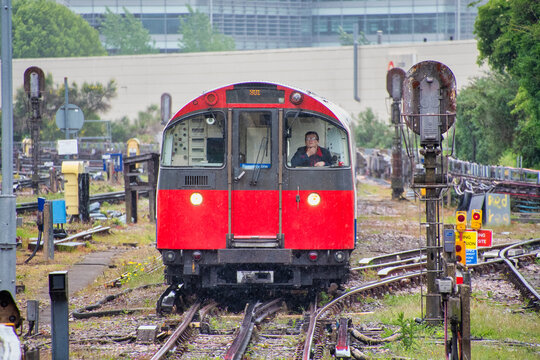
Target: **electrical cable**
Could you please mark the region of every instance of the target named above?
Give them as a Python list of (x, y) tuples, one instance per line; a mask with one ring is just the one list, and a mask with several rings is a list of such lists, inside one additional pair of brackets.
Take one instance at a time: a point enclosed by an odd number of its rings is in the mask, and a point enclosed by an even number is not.
[(24, 262), (24, 264), (27, 264), (37, 253), (40, 247), (42, 236), (43, 230), (40, 230), (38, 233), (38, 238), (36, 244), (32, 253)]

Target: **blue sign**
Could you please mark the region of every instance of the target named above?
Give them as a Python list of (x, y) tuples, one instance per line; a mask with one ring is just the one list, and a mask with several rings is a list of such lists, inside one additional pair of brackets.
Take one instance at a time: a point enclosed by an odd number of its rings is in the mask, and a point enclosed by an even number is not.
[(476, 264), (478, 263), (477, 249), (466, 249), (466, 263), (467, 265)]
[(102, 156), (103, 164), (103, 171), (109, 172), (108, 171), (108, 160), (112, 160), (114, 164), (114, 171), (117, 172), (122, 172), (123, 170), (123, 160), (122, 153), (109, 153)]
[(66, 222), (66, 211), (65, 200), (52, 200), (51, 202), (52, 216), (53, 220), (53, 224), (65, 224)]
[(38, 197), (38, 211), (39, 211), (43, 212), (44, 210), (44, 206), (46, 199), (42, 197)]
[(240, 164), (241, 168), (249, 170), (253, 170), (257, 168), (267, 169), (271, 168), (271, 164), (266, 163), (264, 164), (246, 163), (242, 163)]

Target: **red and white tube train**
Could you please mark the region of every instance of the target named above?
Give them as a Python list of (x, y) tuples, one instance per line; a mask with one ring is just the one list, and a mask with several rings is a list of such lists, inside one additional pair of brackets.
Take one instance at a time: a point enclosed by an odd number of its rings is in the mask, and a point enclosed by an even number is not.
[[(350, 255), (355, 246), (356, 230), (356, 206), (354, 144), (349, 115), (340, 107), (308, 91), (269, 82), (247, 82), (228, 85), (206, 92), (183, 106), (166, 125), (163, 134), (157, 198), (157, 247), (164, 259), (166, 280), (170, 285), (181, 284), (190, 289), (253, 286), (294, 288), (323, 286), (344, 281), (348, 273)], [(322, 164), (293, 161), (295, 153), (307, 160), (314, 159), (305, 147), (308, 140), (311, 144), (319, 142), (314, 155), (324, 158)]]

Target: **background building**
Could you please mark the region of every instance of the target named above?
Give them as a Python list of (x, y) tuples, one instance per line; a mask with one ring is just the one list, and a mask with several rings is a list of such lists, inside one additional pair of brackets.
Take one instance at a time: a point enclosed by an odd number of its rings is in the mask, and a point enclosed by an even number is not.
[(179, 107), (206, 91), (235, 82), (252, 81), (271, 81), (310, 90), (340, 105), (354, 116), (369, 107), (382, 119), (390, 119), (391, 102), (386, 87), (386, 76), (390, 63), (405, 70), (420, 61), (433, 60), (446, 64), (454, 73), (458, 88), (466, 86), (473, 77), (482, 75), (488, 66), (479, 66), (476, 62), (478, 55), (476, 40), (449, 41), (370, 45), (358, 46), (358, 90), (355, 101), (354, 86), (354, 52), (352, 46), (276, 49), (242, 51), (139, 55), (133, 56), (100, 56), (81, 58), (59, 58), (13, 59), (13, 75), (14, 91), (22, 85), (24, 70), (31, 66), (38, 66), (47, 74), (51, 74), (55, 83), (62, 84), (66, 76), (70, 83), (99, 82), (105, 84), (114, 79), (117, 85), (117, 96), (111, 100), (111, 109), (101, 118), (105, 120), (117, 120), (125, 116), (133, 119), (150, 105), (159, 105), (162, 93), (169, 93), (172, 97), (172, 112), (178, 111)]
[(388, 43), (457, 40), (473, 39), (473, 26), (477, 13), (477, 7), (487, 1), (481, 0), (479, 4), (469, 6), (470, 0), (330, 0), (326, 1), (318, 0), (56, 0), (84, 18), (94, 27), (98, 28), (107, 7), (115, 13), (123, 13), (125, 8), (142, 21), (144, 27), (148, 29), (161, 52), (178, 52), (180, 17), (189, 15), (188, 5), (208, 15), (214, 27), (221, 32), (234, 38), (237, 50), (335, 46), (340, 45), (339, 28), (351, 34), (356, 25), (370, 43)]

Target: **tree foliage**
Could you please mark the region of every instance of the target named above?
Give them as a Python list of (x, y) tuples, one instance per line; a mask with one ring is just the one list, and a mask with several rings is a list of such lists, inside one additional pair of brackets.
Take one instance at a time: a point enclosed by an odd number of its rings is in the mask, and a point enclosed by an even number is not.
[[(80, 107), (84, 114), (85, 119), (92, 120), (99, 119), (99, 114), (106, 112), (111, 107), (110, 100), (116, 96), (117, 87), (115, 81), (111, 80), (108, 84), (104, 85), (100, 83), (84, 83), (80, 87), (74, 82), (68, 86), (69, 94), (69, 102)], [(41, 114), (42, 118), (41, 134), (42, 140), (49, 141), (64, 138), (63, 132), (57, 127), (55, 116), (58, 109), (65, 101), (65, 87), (63, 83), (60, 85), (53, 83), (53, 79), (51, 74), (47, 74)], [(14, 121), (14, 138), (19, 141), (25, 136), (30, 135), (27, 127), (29, 116), (29, 102), (27, 96), (23, 88), (19, 88), (16, 93), (13, 113)], [(85, 125), (79, 134), (82, 136), (97, 136), (95, 126), (89, 126)]]
[[(349, 46), (354, 44), (354, 35), (346, 32), (340, 25), (338, 29), (339, 40), (341, 45), (345, 46)], [(358, 44), (361, 45), (368, 45), (369, 43), (364, 33), (360, 31), (358, 35)]]
[(389, 149), (392, 145), (392, 131), (388, 124), (384, 124), (381, 120), (376, 117), (371, 108), (368, 108), (359, 114), (358, 121), (354, 127), (354, 131), (356, 143), (357, 146), (367, 148)]
[(113, 54), (118, 55), (148, 54), (159, 52), (155, 47), (155, 42), (152, 41), (148, 30), (144, 28), (141, 21), (132, 14), (124, 7), (124, 15), (120, 14), (114, 14), (107, 6), (104, 20), (101, 24), (100, 31), (104, 38), (105, 47)]
[(146, 143), (156, 143), (156, 137), (161, 131), (163, 127), (161, 124), (161, 113), (159, 107), (154, 104), (148, 107), (145, 111), (140, 111), (137, 117), (134, 121), (130, 121), (128, 117), (124, 117), (119, 121), (112, 123), (112, 137), (114, 142), (125, 142), (135, 134), (137, 134), (138, 139)]
[(456, 154), (461, 159), (486, 164), (499, 165), (506, 150), (512, 149), (515, 138), (516, 128), (518, 124), (518, 116), (515, 112), (512, 102), (519, 86), (516, 80), (509, 75), (495, 72), (482, 77), (475, 78), (469, 85), (460, 91), (457, 100), (456, 145)]
[(491, 0), (486, 4), (480, 7), (475, 26), (475, 33), (478, 37), (479, 61), (482, 62), (486, 60), (491, 67), (499, 72), (508, 71), (518, 82), (519, 88), (514, 95), (512, 103), (514, 107), (514, 114), (519, 114), (520, 118), (514, 143), (517, 152), (523, 156), (524, 166), (540, 166), (540, 4), (537, 0)]
[(179, 46), (182, 52), (196, 52), (219, 51), (228, 51), (235, 50), (235, 43), (233, 38), (225, 35), (213, 28), (207, 15), (196, 10), (193, 10), (188, 4), (189, 15), (184, 18), (180, 17), (180, 32), (182, 38), (179, 42)]
[(18, 58), (66, 57), (107, 55), (100, 41), (98, 32), (94, 29), (80, 16), (72, 12), (66, 7), (50, 0), (15, 0), (13, 4), (12, 19), (12, 35), (13, 57)]

